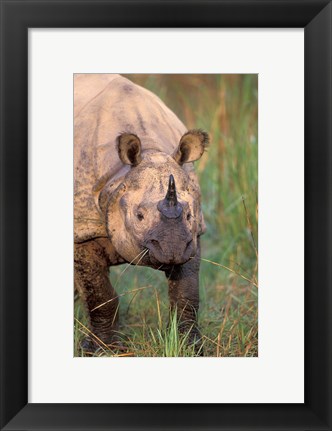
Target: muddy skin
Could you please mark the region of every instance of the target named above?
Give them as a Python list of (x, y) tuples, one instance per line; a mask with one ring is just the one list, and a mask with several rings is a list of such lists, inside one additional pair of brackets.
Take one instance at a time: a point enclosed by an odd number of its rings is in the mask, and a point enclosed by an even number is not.
[(75, 245), (74, 250), (75, 287), (83, 299), (86, 306), (90, 322), (90, 330), (95, 336), (90, 336), (85, 339), (82, 347), (85, 351), (90, 353), (95, 351), (101, 345), (112, 345), (117, 339), (118, 317), (118, 310), (119, 302), (116, 291), (113, 288), (109, 279), (109, 266), (120, 261), (114, 252), (110, 252), (111, 247), (106, 239), (99, 239)]
[(195, 353), (203, 357), (202, 338), (197, 323), (197, 319), (199, 307), (199, 279), (200, 257), (200, 245), (198, 244), (196, 255), (186, 263), (183, 265), (174, 266), (165, 271), (168, 282), (170, 307), (172, 311), (176, 309), (177, 313), (177, 319), (179, 323), (178, 327), (180, 332), (185, 333), (190, 332), (188, 339), (189, 344), (195, 344)]
[(164, 271), (168, 281), (170, 308), (177, 311), (180, 332), (191, 331), (187, 342), (195, 344), (196, 353), (201, 354), (201, 337), (197, 324), (197, 315), (199, 307), (199, 291), (200, 237), (206, 229), (200, 203), (201, 199), (200, 190), (192, 163), (200, 158), (208, 145), (208, 135), (202, 130), (187, 130), (178, 118), (152, 93), (117, 75), (88, 74), (75, 77), (74, 85), (75, 101), (74, 180), (74, 253), (75, 286), (86, 306), (89, 317), (91, 335), (84, 341), (82, 348), (85, 353), (92, 353), (101, 345), (111, 346), (118, 343), (118, 319), (119, 299), (109, 279), (109, 267), (125, 263), (137, 264)]

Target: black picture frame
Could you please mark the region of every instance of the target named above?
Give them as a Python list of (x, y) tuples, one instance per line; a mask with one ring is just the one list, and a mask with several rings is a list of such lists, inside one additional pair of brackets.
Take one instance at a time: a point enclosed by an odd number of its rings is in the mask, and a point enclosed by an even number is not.
[[(111, 429), (122, 430), (155, 429), (171, 430), (190, 429), (236, 429), (331, 430), (331, 338), (332, 297), (331, 292), (331, 35), (332, 28), (331, 1), (323, 0), (232, 0), (191, 0), (179, 2), (170, 1), (130, 0), (117, 1), (1, 0), (1, 298), (1, 430), (37, 430)], [(28, 404), (28, 310), (28, 85), (28, 28), (45, 28), (124, 27), (188, 27), (304, 28), (305, 34), (305, 404), (46, 404)]]

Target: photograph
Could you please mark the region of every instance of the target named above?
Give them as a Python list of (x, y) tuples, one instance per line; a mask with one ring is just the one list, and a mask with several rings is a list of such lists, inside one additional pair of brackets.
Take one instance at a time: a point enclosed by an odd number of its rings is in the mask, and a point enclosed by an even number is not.
[(73, 294), (74, 322), (73, 357), (258, 357), (258, 74), (145, 74), (75, 73), (73, 77), (74, 97), (73, 117), (74, 125), (74, 290)]

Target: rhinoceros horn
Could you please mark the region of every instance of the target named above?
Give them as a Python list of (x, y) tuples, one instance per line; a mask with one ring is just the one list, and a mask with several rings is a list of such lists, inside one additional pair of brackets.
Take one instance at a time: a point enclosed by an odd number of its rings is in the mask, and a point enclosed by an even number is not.
[(183, 209), (181, 205), (177, 199), (175, 181), (173, 175), (170, 175), (169, 180), (168, 190), (166, 195), (164, 199), (160, 201), (157, 206), (158, 209), (166, 218), (173, 219), (180, 217), (182, 213)]

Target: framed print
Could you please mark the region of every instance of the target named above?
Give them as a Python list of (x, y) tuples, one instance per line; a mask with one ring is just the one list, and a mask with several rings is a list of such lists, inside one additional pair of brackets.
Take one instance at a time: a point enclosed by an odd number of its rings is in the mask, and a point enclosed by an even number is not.
[(2, 20), (1, 257), (1, 428), (7, 430), (34, 429), (232, 429), (331, 429), (331, 272), (330, 268), (331, 164), (331, 5), (330, 1), (250, 2), (213, 2), (13, 1), (2, 0)]

